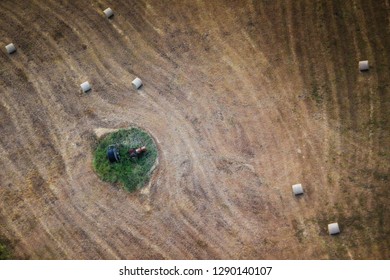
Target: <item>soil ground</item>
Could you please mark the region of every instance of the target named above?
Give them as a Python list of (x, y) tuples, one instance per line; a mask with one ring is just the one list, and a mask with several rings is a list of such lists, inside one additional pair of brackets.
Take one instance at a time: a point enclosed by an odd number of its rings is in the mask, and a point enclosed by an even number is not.
[[(0, 5), (0, 169), (0, 238), (9, 243), (16, 258), (26, 259), (390, 259), (389, 175), (390, 9), (389, 0), (271, 0), (162, 1), (142, 0), (133, 1), (1, 0)], [(100, 181), (92, 168), (92, 149), (96, 136), (93, 132), (132, 126), (142, 127), (154, 136), (160, 149), (159, 165), (149, 185), (140, 192), (131, 194)], [(333, 237), (327, 235), (327, 224), (338, 221), (342, 234)], [(292, 195), (291, 184), (302, 183), (306, 194), (298, 198)], [(372, 69), (367, 73), (358, 72), (358, 61), (368, 59)], [(145, 82), (139, 91), (132, 90), (131, 82), (137, 75)], [(82, 95), (78, 85), (87, 80), (92, 84), (92, 91)], [(17, 53), (8, 56), (3, 46), (11, 42), (17, 46)], [(116, 15), (109, 21), (101, 12), (109, 6)]]

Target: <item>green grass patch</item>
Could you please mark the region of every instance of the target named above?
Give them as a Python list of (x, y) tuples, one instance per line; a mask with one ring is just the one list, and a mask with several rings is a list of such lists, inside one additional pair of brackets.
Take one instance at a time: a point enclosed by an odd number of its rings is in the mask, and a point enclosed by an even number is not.
[(0, 243), (0, 260), (4, 260), (11, 259), (11, 254), (7, 247), (5, 247), (7, 246)]
[[(103, 181), (122, 186), (129, 192), (135, 191), (143, 186), (148, 182), (153, 166), (155, 165), (158, 154), (157, 147), (151, 136), (146, 132), (137, 128), (132, 128), (128, 129), (122, 129), (107, 135), (100, 140), (94, 153), (93, 165), (96, 172)], [(120, 157), (120, 161), (115, 163), (110, 163), (107, 156), (107, 150), (110, 145), (116, 145), (119, 151)], [(138, 158), (131, 158), (128, 152), (130, 148), (137, 148), (146, 145), (147, 151)]]

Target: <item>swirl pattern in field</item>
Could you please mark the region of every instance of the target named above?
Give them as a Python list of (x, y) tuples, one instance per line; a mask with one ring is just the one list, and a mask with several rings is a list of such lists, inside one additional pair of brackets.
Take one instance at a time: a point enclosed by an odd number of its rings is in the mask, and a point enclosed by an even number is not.
[[(16, 258), (53, 259), (368, 259), (390, 258), (389, 229), (389, 148), (390, 6), (388, 0), (354, 0), (340, 1), (282, 0), (150, 1), (2, 0), (0, 4), (0, 42), (4, 46), (12, 41), (18, 49), (14, 55), (0, 54), (0, 237), (10, 241)], [(137, 193), (130, 194), (100, 181), (92, 169), (92, 148), (95, 143), (95, 130), (128, 127), (132, 125), (141, 126), (154, 136), (160, 149), (159, 165), (148, 187)], [(333, 239), (326, 233), (327, 223), (339, 221), (343, 233)], [(298, 199), (292, 196), (291, 184), (303, 183), (305, 195)], [(368, 73), (358, 73), (358, 61), (368, 59), (372, 67)], [(92, 84), (92, 92), (85, 94), (79, 93), (79, 84), (87, 80)], [(131, 82), (137, 75), (145, 82), (138, 92), (131, 89)], [(108, 21), (101, 12), (110, 5), (116, 15)]]

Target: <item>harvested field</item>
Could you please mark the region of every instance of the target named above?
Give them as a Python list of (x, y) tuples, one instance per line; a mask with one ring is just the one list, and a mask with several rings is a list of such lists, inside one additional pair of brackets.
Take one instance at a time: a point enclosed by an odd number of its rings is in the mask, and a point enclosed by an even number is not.
[[(0, 172), (0, 239), (10, 245), (14, 257), (21, 259), (390, 259), (389, 123), (390, 115), (390, 0), (290, 0), (219, 0), (213, 1), (87, 0), (1, 0), (0, 5)], [(132, 194), (101, 181), (93, 171), (92, 162), (96, 137), (95, 132), (134, 126), (145, 128), (156, 139), (159, 150), (159, 165), (147, 187)], [(328, 236), (327, 224), (339, 222), (341, 235)], [(300, 197), (292, 195), (291, 184), (301, 183), (306, 193)], [(358, 67), (359, 60), (369, 60), (370, 71), (360, 74)], [(81, 95), (79, 84), (85, 81), (91, 82), (92, 91)], [(131, 82), (138, 75), (145, 85), (137, 91), (132, 89)], [(15, 44), (17, 51), (10, 56), (3, 47), (11, 42)], [(107, 20), (102, 11), (110, 6), (116, 16)]]

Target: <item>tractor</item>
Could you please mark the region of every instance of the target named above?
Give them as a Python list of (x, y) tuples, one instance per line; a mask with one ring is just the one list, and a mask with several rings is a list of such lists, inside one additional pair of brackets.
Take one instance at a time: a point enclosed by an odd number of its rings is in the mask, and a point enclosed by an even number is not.
[(144, 146), (137, 148), (133, 148), (129, 150), (129, 154), (131, 158), (138, 158), (144, 153), (147, 151), (146, 146)]
[(116, 146), (117, 145), (110, 145), (108, 148), (107, 152), (107, 156), (111, 164), (112, 163), (118, 162), (120, 161), (120, 157), (118, 149)]

